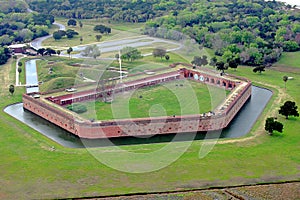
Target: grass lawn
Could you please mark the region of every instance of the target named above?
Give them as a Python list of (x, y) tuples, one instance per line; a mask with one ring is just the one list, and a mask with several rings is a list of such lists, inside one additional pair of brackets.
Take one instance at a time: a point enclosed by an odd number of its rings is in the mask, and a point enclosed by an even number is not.
[[(137, 36), (141, 32), (139, 31), (141, 24), (125, 23), (109, 23), (105, 20), (101, 21), (102, 20), (88, 19), (90, 20), (85, 19), (81, 20), (83, 24), (82, 28), (79, 27), (79, 24), (77, 20), (77, 26), (73, 27), (74, 26), (67, 26), (68, 19), (56, 18), (56, 21), (66, 26), (66, 30), (71, 28), (80, 34), (71, 39), (64, 37), (60, 40), (56, 40), (52, 37), (43, 42), (43, 46), (51, 46), (57, 49), (65, 49), (71, 46), (75, 46), (94, 43), (98, 43), (95, 37), (97, 35), (102, 35), (100, 42), (104, 40), (118, 38), (126, 36), (127, 37)], [(112, 28), (112, 33), (108, 35), (95, 32), (93, 29), (95, 25), (99, 25), (104, 24)], [(56, 26), (52, 26), (51, 32), (58, 30)], [(80, 37), (84, 38), (81, 44)]]
[(207, 85), (193, 81), (183, 80), (176, 81), (167, 83), (160, 85), (142, 88), (133, 91), (115, 95), (112, 103), (106, 103), (102, 101), (90, 102), (82, 103), (88, 107), (88, 111), (82, 114), (81, 115), (87, 119), (95, 118), (99, 120), (133, 118), (156, 117), (162, 116), (183, 115), (196, 114), (208, 112), (214, 109), (211, 100), (213, 97), (215, 106), (216, 105), (221, 103), (229, 92), (217, 87), (210, 90)]
[[(252, 72), (252, 68), (246, 67), (239, 67), (236, 71), (229, 69), (228, 73), (247, 77), (252, 80), (254, 84), (267, 87), (275, 91), (271, 101), (249, 134), (241, 139), (221, 139), (205, 157), (199, 159), (199, 150), (209, 144), (202, 141), (184, 142), (164, 143), (124, 146), (121, 150), (116, 146), (90, 149), (72, 149), (63, 147), (6, 114), (1, 109), (0, 116), (0, 155), (1, 159), (0, 168), (0, 199), (47, 199), (124, 194), (142, 192), (158, 192), (210, 187), (295, 180), (300, 180), (300, 136), (299, 132), (300, 128), (299, 118), (291, 117), (287, 120), (276, 111), (285, 100), (293, 100), (300, 106), (300, 97), (299, 93), (300, 79), (299, 73), (283, 72), (268, 70), (260, 75)], [(13, 96), (8, 93), (8, 86), (15, 83), (15, 66), (10, 60), (6, 65), (0, 66), (1, 84), (0, 105), (2, 109), (9, 104), (20, 102), (24, 88), (18, 87)], [(263, 130), (265, 117), (275, 116), (284, 124), (284, 134), (276, 133), (271, 137)], [(111, 161), (115, 166), (133, 171), (165, 163), (174, 156), (179, 158), (171, 162), (167, 166), (148, 173), (132, 173), (119, 171), (102, 161)], [(283, 75), (293, 76), (294, 80), (287, 81), (287, 89), (284, 89)], [(184, 152), (183, 154), (178, 156), (178, 152)], [(124, 150), (133, 153), (129, 155)], [(170, 147), (164, 152), (166, 146)]]
[(300, 68), (300, 61), (299, 56), (300, 58), (300, 52), (285, 52), (283, 53), (281, 58), (277, 64), (287, 66)]

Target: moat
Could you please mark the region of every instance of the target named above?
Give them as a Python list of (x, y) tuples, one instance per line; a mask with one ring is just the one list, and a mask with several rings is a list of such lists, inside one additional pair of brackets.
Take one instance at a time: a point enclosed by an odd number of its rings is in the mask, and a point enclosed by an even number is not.
[[(105, 139), (96, 139), (92, 140), (86, 139), (81, 139), (73, 135), (36, 115), (29, 112), (24, 112), (22, 103), (11, 105), (4, 109), (5, 112), (36, 130), (47, 137), (63, 146), (73, 148), (77, 148), (92, 147), (100, 147), (110, 145), (112, 141), (112, 143), (120, 145), (141, 144), (149, 143), (168, 142), (174, 138), (174, 134), (164, 135), (155, 135), (151, 137), (145, 138), (128, 137), (124, 138), (118, 138), (110, 139), (111, 142), (107, 142), (109, 141)], [(211, 132), (211, 138), (215, 137), (226, 138), (234, 138), (241, 137), (247, 134), (258, 118), (262, 112), (272, 95), (271, 91), (260, 87), (252, 86), (252, 97), (246, 103), (240, 111), (236, 116), (231, 122), (227, 128), (223, 129), (221, 135), (218, 133), (215, 134)], [(205, 133), (200, 132), (195, 136), (195, 140), (203, 139), (205, 137)], [(180, 137), (182, 141), (186, 140), (185, 134)]]

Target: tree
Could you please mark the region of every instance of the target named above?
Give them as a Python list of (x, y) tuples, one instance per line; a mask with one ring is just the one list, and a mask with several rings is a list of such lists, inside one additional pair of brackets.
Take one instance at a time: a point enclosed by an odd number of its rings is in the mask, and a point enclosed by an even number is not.
[(166, 54), (166, 50), (162, 48), (156, 48), (152, 51), (154, 52), (152, 53), (154, 57), (160, 57), (162, 59)]
[(11, 94), (12, 96), (15, 90), (14, 85), (10, 85), (9, 87), (9, 91)]
[(165, 59), (168, 61), (170, 58), (170, 56), (169, 55), (165, 55)]
[(228, 68), (227, 64), (226, 66), (225, 63), (223, 61), (218, 61), (216, 64), (217, 71), (218, 70), (222, 71), (222, 74), (224, 74), (224, 70), (227, 70)]
[(216, 66), (217, 60), (217, 58), (216, 57), (212, 57), (210, 60), (210, 61), (209, 65), (214, 66)]
[(80, 36), (80, 44), (82, 44), (83, 38), (84, 37)]
[(61, 50), (57, 50), (56, 52), (58, 56), (61, 54)]
[(254, 68), (253, 71), (254, 73), (259, 72), (261, 75), (261, 72), (265, 71), (265, 66), (258, 66)]
[(139, 59), (143, 57), (141, 54), (141, 52), (137, 49), (133, 47), (124, 47), (121, 51), (121, 55), (122, 53), (121, 58), (123, 59), (127, 59), (127, 60), (132, 62), (133, 61), (137, 59)]
[(283, 124), (277, 121), (275, 121), (275, 119), (271, 117), (272, 118), (267, 118), (265, 124), (265, 130), (269, 132), (269, 133), (271, 136), (274, 130), (279, 132), (282, 133), (283, 128)]
[(102, 37), (102, 35), (96, 35), (95, 37), (98, 42), (99, 42)]
[(51, 56), (52, 54), (56, 54), (56, 51), (54, 49), (50, 48), (46, 48), (45, 53), (43, 54)]
[(53, 34), (53, 38), (56, 40), (60, 40), (62, 37), (61, 33), (57, 31), (56, 30)]
[(76, 26), (77, 25), (77, 21), (74, 19), (69, 19), (67, 23), (69, 27), (70, 26)]
[(45, 48), (41, 48), (37, 50), (37, 53), (43, 56), (44, 56), (44, 54), (46, 50)]
[(283, 76), (283, 80), (285, 83), (285, 90), (286, 88), (286, 82), (288, 81), (288, 77), (287, 76)]
[(230, 59), (228, 63), (229, 67), (235, 69), (235, 72), (239, 64), (239, 58), (233, 58), (231, 59)]
[(288, 52), (292, 52), (300, 50), (299, 49), (299, 44), (295, 41), (284, 41), (283, 44), (283, 50)]
[(104, 33), (108, 34), (111, 33), (111, 28), (104, 25), (96, 25), (93, 30), (97, 32), (99, 32), (103, 34)]
[(67, 54), (69, 54), (69, 59), (70, 57), (70, 55), (73, 50), (72, 47), (69, 47), (68, 51), (67, 49)]
[(21, 73), (22, 72), (22, 68), (20, 66), (18, 69), (18, 73)]
[(89, 57), (93, 57), (95, 59), (101, 55), (101, 52), (98, 46), (96, 45), (92, 45), (88, 46), (83, 50), (81, 54), (84, 56)]
[(287, 120), (288, 118), (288, 116), (292, 116), (299, 117), (299, 112), (298, 114), (296, 103), (291, 101), (287, 101), (284, 103), (285, 104), (281, 106), (279, 110), (279, 114), (280, 114), (286, 117)]
[(24, 64), (23, 63), (19, 61), (18, 64), (19, 68), (20, 67)]
[(84, 27), (83, 26), (83, 24), (80, 20), (79, 23), (80, 28)]
[(208, 64), (207, 57), (206, 55), (201, 56), (203, 57), (198, 56), (194, 56), (193, 61), (191, 63), (194, 65), (200, 66), (203, 65), (203, 66)]
[(10, 57), (10, 52), (8, 48), (4, 47), (4, 48), (0, 46), (0, 65), (5, 64)]
[(68, 39), (75, 37), (73, 36), (78, 35), (78, 32), (77, 32), (72, 29), (68, 29), (66, 32), (67, 38), (70, 38)]

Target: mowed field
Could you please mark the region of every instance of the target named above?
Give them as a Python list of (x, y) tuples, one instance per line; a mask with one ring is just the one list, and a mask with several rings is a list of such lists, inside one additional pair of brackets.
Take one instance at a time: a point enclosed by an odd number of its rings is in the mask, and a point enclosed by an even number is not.
[[(113, 146), (88, 149), (69, 149), (61, 146), (3, 112), (5, 106), (21, 101), (21, 96), (25, 88), (17, 88), (13, 96), (8, 93), (8, 86), (15, 83), (15, 64), (11, 61), (0, 67), (1, 78), (0, 83), (1, 87), (0, 102), (1, 109), (0, 116), (0, 155), (1, 159), (0, 168), (0, 199), (47, 199), (114, 195), (136, 193), (143, 193), (167, 191), (173, 191), (221, 186), (250, 184), (294, 180), (300, 180), (300, 119), (292, 116), (287, 120), (282, 116), (278, 114), (278, 108), (287, 100), (294, 100), (299, 107), (300, 103), (299, 87), (300, 83), (300, 73), (293, 71), (280, 71), (269, 69), (261, 74), (252, 73), (252, 68), (240, 66), (236, 71), (230, 69), (227, 73), (248, 77), (256, 85), (266, 87), (272, 90), (274, 94), (270, 102), (248, 135), (238, 139), (220, 139), (213, 148), (206, 148), (210, 142), (200, 141), (147, 144), (143, 145), (131, 145), (119, 147)], [(264, 130), (264, 122), (266, 117), (275, 116), (284, 124), (284, 133), (275, 133), (271, 138)], [(295, 78), (288, 81), (286, 90), (282, 79), (284, 75)], [(153, 166), (153, 170), (142, 173), (138, 172)], [(159, 152), (167, 146), (169, 147), (168, 151)], [(205, 154), (201, 153), (204, 149), (208, 150)], [(169, 162), (168, 158), (177, 158)], [(159, 163), (163, 167), (156, 167)], [(111, 164), (105, 161), (113, 161)], [(178, 155), (178, 151), (183, 153)]]
[(114, 95), (112, 103), (107, 103), (100, 100), (93, 102), (82, 103), (87, 106), (88, 111), (80, 115), (88, 119), (109, 120), (114, 119), (137, 118), (181, 115), (185, 115), (205, 113), (214, 110), (215, 106), (221, 103), (229, 92), (224, 90), (225, 89), (209, 86), (209, 87), (205, 84), (194, 81), (182, 80), (178, 80), (159, 85), (142, 88), (135, 90)]
[[(141, 24), (127, 23), (110, 23), (106, 20), (96, 19), (81, 20), (83, 26), (81, 29), (77, 20), (77, 26), (67, 26), (68, 19), (58, 18), (57, 17), (56, 21), (64, 25), (65, 25), (66, 29), (72, 29), (79, 33), (78, 35), (74, 36), (74, 38), (69, 39), (65, 37), (59, 40), (54, 40), (54, 37), (50, 38), (43, 42), (43, 46), (50, 46), (56, 49), (63, 50), (74, 46), (88, 44), (98, 43), (102, 41), (109, 39), (111, 40), (119, 38), (126, 36), (126, 38), (131, 37), (135, 37), (140, 35), (140, 29), (142, 25)], [(100, 25), (103, 24), (112, 28), (112, 34), (102, 34), (93, 30), (96, 25)], [(53, 24), (51, 32), (57, 31), (59, 29)], [(102, 35), (102, 39), (98, 42), (96, 39), (96, 35)], [(83, 41), (80, 41), (80, 37), (82, 37)]]

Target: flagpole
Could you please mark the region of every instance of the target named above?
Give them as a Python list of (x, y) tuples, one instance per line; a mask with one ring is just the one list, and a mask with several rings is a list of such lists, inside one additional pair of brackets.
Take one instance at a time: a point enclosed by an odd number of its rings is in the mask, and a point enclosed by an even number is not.
[(119, 65), (120, 79), (121, 84), (122, 82), (122, 69), (121, 56), (121, 52), (119, 49)]

